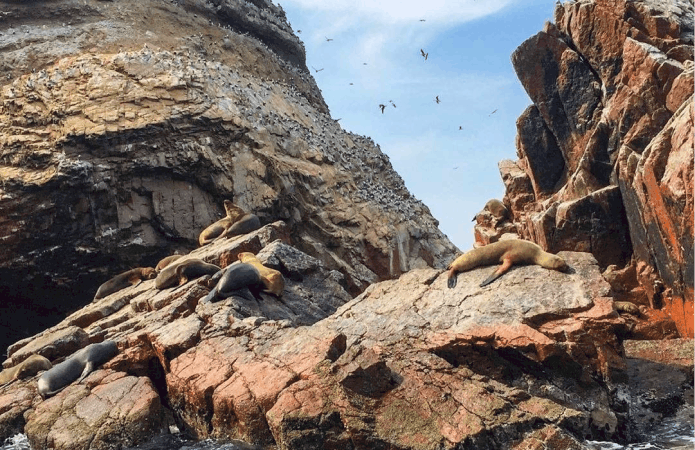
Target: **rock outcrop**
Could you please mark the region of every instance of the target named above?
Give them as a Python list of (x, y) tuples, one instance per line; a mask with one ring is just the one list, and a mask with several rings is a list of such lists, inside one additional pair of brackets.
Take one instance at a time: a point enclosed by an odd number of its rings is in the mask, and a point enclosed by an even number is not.
[[(656, 2), (650, 1), (578, 0), (556, 5), (554, 23), (547, 23), (544, 30), (526, 41), (511, 55), (515, 71), (533, 103), (517, 120), (517, 161), (502, 161), (499, 166), (506, 189), (505, 202), (510, 209), (519, 234), (552, 252), (566, 250), (591, 252), (604, 270), (611, 264), (638, 274), (630, 287), (614, 285), (615, 291), (633, 291), (632, 300), (653, 310), (662, 310), (672, 319), (681, 335), (693, 337), (693, 27), (693, 1)], [(498, 238), (494, 232), (482, 229), (475, 234), (482, 243)]]
[(210, 288), (205, 277), (175, 288), (157, 290), (152, 279), (93, 302), (51, 329), (11, 346), (6, 366), (16, 365), (31, 353), (49, 354), (55, 363), (73, 352), (70, 343), (108, 339), (118, 342), (119, 354), (84, 380), (41, 402), (34, 381), (17, 381), (0, 391), (0, 439), (23, 429), (34, 449), (93, 449), (138, 444), (173, 425), (197, 438), (240, 439), (262, 447), (275, 446), (282, 449), (386, 447), (400, 449), (462, 448), (526, 448), (541, 439), (556, 443), (552, 448), (584, 448), (582, 438), (626, 440), (637, 436), (626, 396), (628, 379), (620, 336), (627, 331), (626, 321), (614, 311), (609, 284), (601, 278), (597, 261), (588, 253), (562, 252), (571, 267), (570, 273), (551, 272), (538, 266), (517, 267), (484, 289), (477, 286), (493, 267), (461, 273), (456, 289), (448, 289), (444, 271), (428, 268), (412, 270), (398, 279), (374, 284), (354, 300), (344, 287), (344, 275), (289, 244), (288, 226), (278, 221), (245, 236), (219, 241), (191, 252), (190, 256), (226, 267), (243, 251), (254, 252), (265, 265), (281, 272), (287, 281), (282, 295), (235, 296), (213, 303), (203, 301)]
[(306, 67), (303, 45), (292, 31), (281, 8), (268, 1), (121, 1), (117, 2), (61, 0), (35, 5), (17, 1), (6, 4), (0, 17), (0, 233), (4, 248), (0, 260), (0, 291), (3, 295), (2, 316), (10, 331), (3, 346), (53, 324), (91, 299), (100, 283), (134, 266), (151, 266), (175, 250), (187, 252), (195, 248), (199, 232), (222, 215), (224, 198), (259, 216), (263, 224), (284, 220), (295, 247), (345, 275), (345, 286), (354, 297), (374, 282), (397, 277), (411, 269), (437, 266), (453, 256), (456, 249), (441, 232), (426, 206), (411, 196), (385, 156), (372, 140), (346, 132), (331, 118), (319, 90)]

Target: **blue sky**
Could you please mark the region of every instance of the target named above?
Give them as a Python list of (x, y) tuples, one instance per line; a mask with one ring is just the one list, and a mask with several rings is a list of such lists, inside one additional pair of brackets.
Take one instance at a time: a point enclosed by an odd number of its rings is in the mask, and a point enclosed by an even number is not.
[[(424, 202), (440, 222), (440, 229), (462, 250), (471, 249), (473, 242), (473, 217), (490, 198), (502, 198), (505, 190), (496, 164), (503, 159), (515, 159), (516, 119), (531, 102), (517, 79), (510, 61), (511, 53), (525, 40), (541, 30), (545, 22), (552, 19), (555, 0), (430, 0), (426, 2), (410, 0), (281, 0), (281, 4), (295, 32), (305, 44), (308, 65), (335, 119), (339, 119), (344, 130), (371, 137), (389, 158), (411, 193)], [(421, 49), (428, 53), (427, 61), (421, 54)], [(382, 114), (379, 104), (387, 106)]]

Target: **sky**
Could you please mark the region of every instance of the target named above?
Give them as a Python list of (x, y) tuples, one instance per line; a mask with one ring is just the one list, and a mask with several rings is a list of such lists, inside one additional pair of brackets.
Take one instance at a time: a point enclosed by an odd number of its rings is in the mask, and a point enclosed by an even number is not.
[(556, 0), (279, 0), (292, 27), (306, 47), (307, 66), (316, 80), (334, 119), (338, 119), (345, 130), (372, 138), (386, 154), (412, 194), (427, 205), (444, 233), (462, 251), (472, 248), (474, 240), (472, 219), (490, 198), (502, 199), (504, 189), (497, 163), (504, 159), (516, 160), (516, 120), (531, 102), (517, 78), (510, 60), (511, 54), (522, 42), (541, 31), (546, 21), (552, 20)]

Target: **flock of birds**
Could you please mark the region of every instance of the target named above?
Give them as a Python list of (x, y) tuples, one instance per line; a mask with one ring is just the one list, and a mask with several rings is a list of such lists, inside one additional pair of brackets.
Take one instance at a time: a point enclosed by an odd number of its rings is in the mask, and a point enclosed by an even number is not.
[[(420, 54), (423, 58), (424, 61), (427, 61), (429, 56), (429, 52), (426, 52), (422, 47), (420, 50)], [(386, 109), (387, 109), (387, 105), (381, 102), (378, 107), (383, 115)], [(318, 73), (324, 70), (326, 68), (318, 68), (311, 66), (315, 73)], [(439, 95), (436, 95), (434, 99), (436, 104), (440, 104), (441, 102)], [(335, 40), (324, 35), (326, 42), (331, 42)], [(391, 100), (387, 102), (394, 108), (396, 108), (396, 104)], [(499, 109), (496, 109), (488, 115), (491, 116), (496, 113)], [(459, 126), (458, 130), (463, 131), (463, 126)], [(425, 22), (427, 19), (420, 19), (419, 22)], [(297, 34), (301, 34), (302, 30), (297, 30)], [(363, 62), (363, 65), (367, 65), (367, 62)], [(354, 83), (350, 82), (349, 85), (354, 85)], [(341, 119), (335, 119), (338, 121)]]

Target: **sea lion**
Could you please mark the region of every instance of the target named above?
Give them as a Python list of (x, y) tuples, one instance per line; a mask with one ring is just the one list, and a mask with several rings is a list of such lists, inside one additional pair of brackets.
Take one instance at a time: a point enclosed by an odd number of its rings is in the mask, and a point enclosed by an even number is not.
[(456, 277), (457, 273), (472, 269), (476, 267), (501, 263), (499, 267), (486, 279), (479, 286), (486, 286), (509, 270), (512, 265), (529, 264), (536, 264), (546, 268), (565, 272), (569, 267), (562, 257), (543, 251), (541, 247), (529, 241), (514, 239), (509, 239), (493, 243), (468, 251), (454, 260), (448, 267), (448, 279), (447, 284), (449, 288), (455, 287), (457, 281)]
[(245, 234), (260, 228), (260, 221), (256, 215), (247, 213), (241, 208), (235, 205), (229, 200), (224, 200), (224, 207), (227, 215), (204, 229), (199, 236), (199, 242), (200, 246), (206, 245), (218, 239), (226, 237), (231, 237), (236, 235)]
[(157, 274), (155, 269), (150, 267), (138, 267), (115, 276), (100, 286), (97, 291), (94, 297), (94, 300), (100, 299), (112, 294), (127, 287), (139, 284), (141, 281), (155, 278)]
[(167, 266), (156, 276), (155, 283), (155, 287), (159, 290), (184, 284), (191, 279), (197, 278), (206, 275), (212, 275), (220, 271), (220, 267), (216, 265), (207, 263), (200, 259), (192, 258), (182, 260), (178, 260)]
[(110, 340), (106, 340), (100, 343), (91, 344), (79, 350), (64, 361), (56, 365), (41, 375), (38, 381), (38, 390), (40, 394), (44, 399), (59, 392), (70, 384), (75, 380), (79, 383), (97, 367), (106, 362), (116, 355), (118, 351), (116, 343)]
[(271, 293), (277, 296), (280, 296), (284, 288), (285, 282), (284, 278), (279, 271), (267, 267), (262, 264), (253, 253), (247, 252), (242, 252), (237, 256), (240, 262), (252, 265), (259, 271), (267, 292)]
[(618, 313), (626, 313), (640, 317), (642, 313), (638, 306), (631, 302), (625, 301), (615, 301), (614, 304), (615, 308)]
[(226, 298), (235, 293), (239, 293), (248, 289), (260, 291), (266, 287), (260, 272), (257, 268), (249, 264), (243, 263), (236, 263), (220, 271), (212, 277), (210, 281), (214, 286), (211, 291), (202, 301), (203, 303), (208, 302), (212, 302)]
[(499, 222), (509, 219), (509, 211), (505, 205), (500, 200), (496, 199), (490, 199), (485, 205), (482, 211), (477, 214), (472, 220), (475, 221), (482, 212), (483, 211), (487, 211)]
[(48, 359), (40, 355), (33, 354), (25, 360), (13, 367), (3, 370), (0, 374), (0, 385), (5, 385), (15, 380), (25, 378), (36, 375), (39, 371), (51, 369), (52, 365)]
[(173, 262), (181, 258), (183, 255), (174, 254), (166, 257), (159, 261), (155, 268), (156, 272), (161, 272), (164, 268)]

